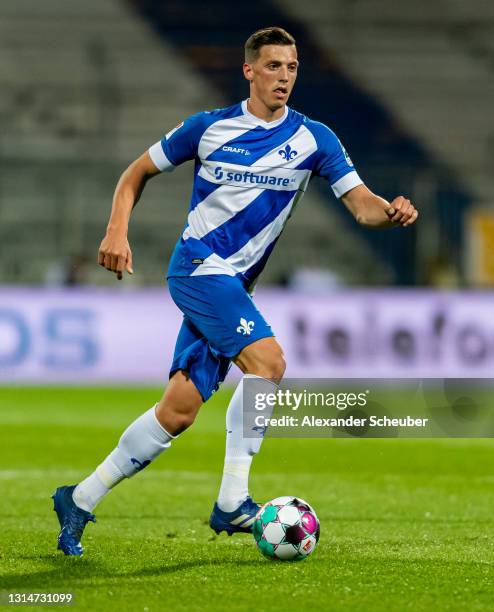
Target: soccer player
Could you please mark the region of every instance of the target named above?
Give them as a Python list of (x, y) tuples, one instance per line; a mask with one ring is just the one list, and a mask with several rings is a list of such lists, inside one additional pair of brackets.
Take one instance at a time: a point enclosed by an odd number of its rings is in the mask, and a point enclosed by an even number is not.
[(169, 382), (161, 400), (126, 428), (116, 447), (91, 475), (77, 485), (58, 487), (53, 497), (61, 529), (57, 546), (67, 555), (82, 555), (81, 537), (88, 521), (94, 521), (93, 509), (117, 483), (138, 473), (167, 449), (178, 436), (193, 423), (199, 409), (223, 381), (232, 361), (244, 374), (232, 397), (226, 413), (226, 450), (221, 487), (210, 518), (210, 526), (218, 533), (250, 532), (258, 506), (248, 494), (248, 477), (253, 457), (259, 451), (263, 437), (243, 437), (244, 386), (255, 383), (256, 392), (269, 393), (275, 391), (286, 369), (283, 354), (270, 326), (253, 303), (251, 291), (295, 206), (304, 194), (312, 175), (323, 177), (360, 224), (372, 227), (408, 226), (416, 221), (418, 212), (408, 199), (399, 196), (390, 203), (370, 191), (359, 177), (345, 149), (331, 129), (286, 106), (299, 70), (294, 37), (279, 27), (271, 27), (254, 32), (245, 43), (244, 75), (250, 86), (250, 98), (227, 108), (198, 113), (182, 122), (137, 159), (122, 174), (116, 188), (107, 231), (99, 250), (99, 263), (121, 279), (125, 271), (132, 274), (132, 255), (127, 236), (130, 215), (149, 179), (161, 172), (168, 172), (188, 160), (194, 160), (193, 190), (186, 227), (178, 240), (170, 262), (167, 278), (170, 294), (184, 316), (176, 344)]

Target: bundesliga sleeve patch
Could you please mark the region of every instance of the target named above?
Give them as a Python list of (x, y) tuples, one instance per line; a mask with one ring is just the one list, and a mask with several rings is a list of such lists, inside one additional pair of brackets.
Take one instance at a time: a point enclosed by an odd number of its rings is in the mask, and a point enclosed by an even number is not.
[(178, 130), (184, 125), (184, 121), (181, 122), (166, 134), (165, 139), (167, 140)]
[(353, 167), (354, 164), (353, 163), (347, 151), (344, 146), (339, 139), (338, 140), (346, 161), (348, 165)]

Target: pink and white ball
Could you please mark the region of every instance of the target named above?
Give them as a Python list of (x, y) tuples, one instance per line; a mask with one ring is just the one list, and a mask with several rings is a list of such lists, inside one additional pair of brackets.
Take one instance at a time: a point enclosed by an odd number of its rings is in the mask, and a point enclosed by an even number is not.
[(284, 496), (273, 499), (262, 506), (257, 513), (253, 528), (253, 534), (257, 545), (262, 554), (268, 558), (282, 560), (299, 560), (307, 558), (315, 549), (319, 539), (320, 531), (320, 523), (314, 510), (307, 502), (300, 498), (289, 496)]

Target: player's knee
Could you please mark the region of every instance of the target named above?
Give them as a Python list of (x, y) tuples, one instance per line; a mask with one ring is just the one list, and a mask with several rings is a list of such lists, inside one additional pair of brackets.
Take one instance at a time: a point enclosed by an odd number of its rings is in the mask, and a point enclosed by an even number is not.
[(198, 391), (188, 377), (181, 372), (177, 372), (172, 378), (162, 398), (156, 408), (156, 417), (163, 428), (168, 432), (174, 436), (179, 434), (192, 425), (203, 401)]
[(176, 413), (173, 417), (173, 428), (174, 430), (173, 435), (177, 435), (181, 433), (191, 426), (194, 423), (196, 415), (195, 413)]
[(272, 373), (266, 377), (279, 383), (283, 377), (286, 369), (286, 362), (283, 354), (280, 349), (279, 354), (275, 355), (270, 362), (269, 367)]
[(286, 363), (281, 348), (279, 351), (275, 351), (254, 366), (252, 373), (262, 377), (279, 383), (283, 377), (286, 367)]
[(186, 410), (183, 406), (179, 408), (171, 405), (168, 403), (159, 403), (156, 410), (156, 417), (163, 428), (169, 433), (174, 436), (180, 434), (194, 423), (197, 412), (195, 409)]
[(244, 374), (253, 374), (279, 383), (283, 376), (286, 368), (286, 364), (281, 347), (273, 337), (258, 340), (252, 344), (247, 346), (234, 360)]

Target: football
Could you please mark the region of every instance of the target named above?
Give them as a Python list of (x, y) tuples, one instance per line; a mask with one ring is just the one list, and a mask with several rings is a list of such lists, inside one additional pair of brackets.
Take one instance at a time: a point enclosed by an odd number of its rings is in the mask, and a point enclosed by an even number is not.
[(277, 560), (301, 560), (306, 558), (315, 550), (320, 534), (320, 523), (314, 510), (307, 502), (300, 498), (289, 496), (284, 496), (273, 499), (262, 506), (257, 513), (253, 528), (253, 535), (260, 552), (267, 558)]

